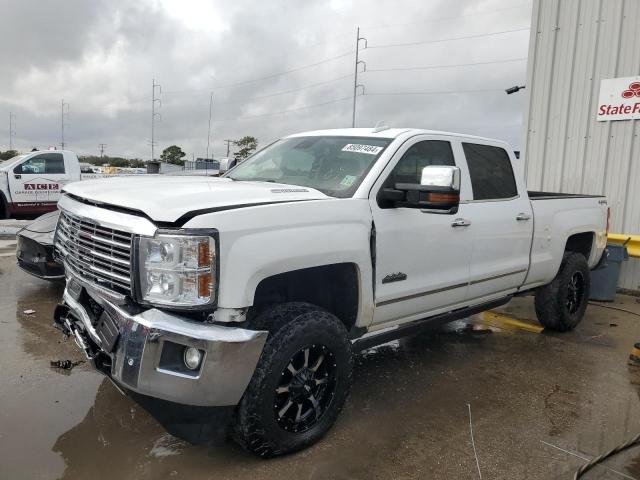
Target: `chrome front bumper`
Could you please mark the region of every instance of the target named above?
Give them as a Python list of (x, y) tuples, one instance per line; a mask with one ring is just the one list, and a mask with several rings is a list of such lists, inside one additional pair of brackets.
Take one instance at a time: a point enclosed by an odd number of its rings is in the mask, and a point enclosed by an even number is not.
[[(269, 332), (222, 326), (194, 321), (156, 309), (151, 309), (134, 314), (128, 312), (127, 307), (115, 304), (100, 294), (100, 288), (77, 278), (68, 278), (62, 305), (57, 311), (55, 321), (68, 335), (74, 336), (77, 343), (97, 367), (97, 360), (108, 357), (106, 372), (117, 385), (141, 394), (186, 405), (203, 406), (232, 406), (239, 402), (253, 374)], [(82, 303), (87, 296), (97, 303), (110, 318), (117, 327), (117, 338), (111, 352), (102, 332), (99, 319), (92, 319), (92, 310)], [(167, 353), (179, 351), (185, 347), (195, 347), (205, 353), (199, 370), (195, 372), (188, 371)]]

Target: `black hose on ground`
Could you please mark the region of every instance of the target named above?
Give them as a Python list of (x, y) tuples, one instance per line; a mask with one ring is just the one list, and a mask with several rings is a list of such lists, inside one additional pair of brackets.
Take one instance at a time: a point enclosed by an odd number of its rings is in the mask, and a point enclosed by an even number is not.
[(640, 443), (640, 433), (626, 442), (595, 458), (580, 467), (576, 472), (574, 476), (574, 480), (578, 480), (581, 476), (592, 468), (599, 463), (610, 457), (627, 449), (635, 445)]
[(587, 304), (597, 306), (601, 308), (609, 309), (624, 312), (632, 315), (639, 316), (640, 316), (640, 313), (635, 312), (623, 308), (600, 304), (591, 301)]

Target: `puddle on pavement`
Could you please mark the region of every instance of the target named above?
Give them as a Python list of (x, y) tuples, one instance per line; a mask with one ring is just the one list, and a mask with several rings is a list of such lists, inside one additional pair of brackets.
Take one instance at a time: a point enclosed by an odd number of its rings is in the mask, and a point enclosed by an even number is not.
[[(82, 360), (75, 346), (51, 326), (50, 315), (62, 292), (61, 287), (29, 279), (0, 258), (0, 447), (0, 478), (59, 478), (71, 480), (92, 478), (145, 479), (165, 478), (278, 479), (285, 475), (312, 479), (395, 478), (475, 478), (476, 467), (469, 439), (468, 403), (472, 408), (475, 440), (484, 477), (546, 479), (570, 475), (583, 461), (541, 444), (541, 440), (592, 456), (640, 431), (639, 370), (625, 364), (633, 339), (640, 340), (640, 328), (619, 316), (613, 329), (590, 310), (585, 325), (568, 335), (536, 334), (524, 330), (487, 324), (479, 315), (450, 324), (444, 328), (371, 348), (355, 356), (354, 386), (346, 406), (336, 425), (320, 443), (295, 455), (264, 461), (254, 458), (232, 443), (214, 447), (192, 446), (167, 434), (145, 411), (84, 364), (62, 374), (49, 366), (50, 360)], [(640, 478), (640, 455), (636, 449), (611, 461), (615, 468)], [(507, 313), (519, 319), (531, 318), (530, 299), (518, 299)], [(584, 340), (601, 334), (604, 345)], [(21, 313), (27, 309), (37, 310), (33, 316)]]

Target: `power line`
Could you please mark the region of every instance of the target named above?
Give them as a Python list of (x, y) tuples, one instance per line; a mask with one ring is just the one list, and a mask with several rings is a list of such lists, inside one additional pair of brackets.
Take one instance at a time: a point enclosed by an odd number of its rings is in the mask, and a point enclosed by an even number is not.
[(226, 139), (225, 141), (227, 146), (227, 149), (226, 158), (228, 158), (230, 153), (230, 147), (231, 143), (234, 143), (234, 140), (230, 139)]
[(241, 102), (245, 102), (263, 99), (283, 95), (300, 91), (332, 83), (346, 78), (350, 78), (353, 74), (348, 74), (337, 77), (324, 81), (311, 84), (301, 87), (263, 95), (251, 97), (244, 97), (241, 99), (222, 102), (217, 102), (217, 105), (224, 105), (236, 103)]
[(471, 90), (459, 90), (437, 91), (428, 91), (406, 92), (374, 92), (363, 94), (369, 96), (389, 96), (412, 95), (428, 95), (451, 94), (481, 93), (494, 92), (504, 92), (504, 89), (475, 89)]
[(411, 67), (398, 67), (390, 68), (370, 69), (366, 70), (366, 73), (377, 72), (407, 71), (420, 70), (441, 69), (474, 66), (498, 64), (503, 63), (508, 63), (526, 61), (528, 57), (521, 57), (521, 58), (491, 61), (468, 63), (452, 64), (434, 65)]
[(347, 100), (351, 100), (353, 97), (349, 96), (323, 102), (299, 107), (290, 109), (287, 109), (275, 112), (263, 114), (254, 115), (224, 119), (217, 120), (214, 122), (226, 122), (240, 120), (259, 118), (271, 116), (275, 116), (288, 113), (319, 107)]
[(168, 91), (163, 94), (191, 93), (200, 92), (234, 87), (257, 82), (285, 75), (323, 64), (341, 58), (348, 56), (354, 53), (352, 50), (332, 57), (327, 58), (317, 62), (309, 64), (261, 77), (255, 78), (233, 83), (220, 85), (207, 89)]
[(471, 39), (488, 37), (512, 33), (531, 30), (527, 27), (518, 29), (501, 31), (465, 36), (453, 37), (442, 39), (412, 42), (392, 44), (386, 44), (370, 46), (367, 49), (373, 49), (386, 48), (399, 47), (420, 45), (429, 44), (442, 43), (452, 41)]
[(526, 7), (531, 7), (531, 3), (522, 3), (520, 4), (498, 9), (453, 16), (436, 18), (428, 20), (396, 24), (388, 24), (368, 26), (363, 28), (368, 30), (389, 28), (424, 24), (442, 22), (440, 21), (452, 20), (462, 18), (473, 17), (492, 14), (494, 13)]

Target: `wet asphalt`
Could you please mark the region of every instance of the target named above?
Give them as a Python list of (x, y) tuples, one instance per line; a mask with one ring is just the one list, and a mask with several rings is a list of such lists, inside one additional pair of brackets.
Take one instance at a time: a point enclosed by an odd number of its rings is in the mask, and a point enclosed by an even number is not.
[[(231, 443), (215, 447), (194, 447), (170, 436), (148, 414), (83, 362), (69, 372), (50, 367), (51, 360), (83, 361), (78, 349), (51, 326), (52, 311), (62, 294), (62, 286), (40, 281), (20, 272), (11, 256), (0, 257), (0, 479), (151, 479), (162, 478), (207, 479), (426, 479), (478, 479), (478, 465), (483, 479), (569, 479), (584, 461), (560, 450), (591, 458), (640, 432), (640, 368), (626, 365), (633, 344), (640, 340), (640, 316), (592, 305), (578, 330), (567, 334), (541, 333), (477, 316), (419, 336), (398, 341), (358, 354), (352, 393), (336, 425), (320, 443), (300, 453), (265, 461), (253, 457)], [(640, 478), (640, 446), (618, 456), (586, 475), (586, 479)], [(500, 311), (512, 318), (535, 324), (532, 298), (518, 298)], [(640, 305), (633, 296), (621, 296), (609, 306), (640, 313)], [(478, 462), (471, 442), (469, 408)]]

